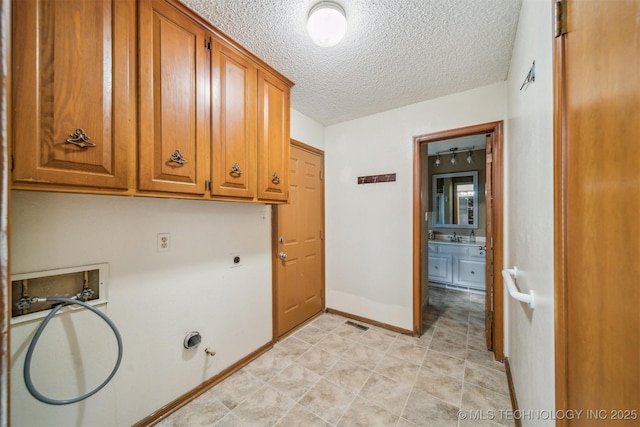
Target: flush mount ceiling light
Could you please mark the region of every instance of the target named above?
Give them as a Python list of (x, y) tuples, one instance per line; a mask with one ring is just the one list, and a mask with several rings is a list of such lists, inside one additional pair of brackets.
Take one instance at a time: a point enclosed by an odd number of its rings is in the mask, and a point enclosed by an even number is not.
[(307, 23), (307, 32), (315, 44), (324, 47), (330, 47), (336, 45), (345, 35), (347, 28), (346, 14), (343, 8), (337, 3), (330, 1), (322, 1), (313, 6), (309, 13)]

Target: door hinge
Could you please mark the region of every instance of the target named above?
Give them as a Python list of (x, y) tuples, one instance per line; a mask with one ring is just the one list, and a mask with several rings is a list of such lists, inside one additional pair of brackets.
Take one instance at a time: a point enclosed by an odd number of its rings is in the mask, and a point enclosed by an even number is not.
[(324, 240), (324, 233), (323, 229), (320, 229), (320, 239), (323, 240)]
[(554, 4), (554, 37), (559, 37), (567, 33), (567, 4), (566, 0), (557, 0)]
[(493, 159), (491, 152), (490, 154), (489, 152), (486, 156), (486, 162), (488, 163), (492, 163)]
[(208, 39), (205, 39), (205, 49), (211, 51), (212, 38), (211, 40), (210, 36)]
[(322, 170), (319, 173), (319, 177), (320, 181), (323, 181), (324, 174)]
[(493, 320), (493, 311), (487, 311), (486, 314), (487, 319), (492, 322)]

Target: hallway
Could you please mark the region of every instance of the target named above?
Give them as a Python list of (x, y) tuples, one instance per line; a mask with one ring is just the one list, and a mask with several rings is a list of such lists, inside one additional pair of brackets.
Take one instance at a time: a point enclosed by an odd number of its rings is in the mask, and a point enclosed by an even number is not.
[(484, 339), (484, 296), (431, 287), (430, 292), (430, 310), (424, 315), (425, 333), (421, 338), (415, 338), (372, 326), (365, 330), (345, 324), (348, 319), (332, 314), (324, 314), (224, 381), (159, 423), (159, 427), (198, 426), (425, 426), (512, 426), (514, 421), (499, 416), (512, 408), (504, 365), (493, 360), (493, 355), (486, 350)]

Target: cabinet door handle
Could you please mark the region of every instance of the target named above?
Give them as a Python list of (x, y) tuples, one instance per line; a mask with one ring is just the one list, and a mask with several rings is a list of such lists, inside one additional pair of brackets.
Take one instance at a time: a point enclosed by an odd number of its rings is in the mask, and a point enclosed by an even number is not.
[(170, 162), (172, 162), (176, 163), (180, 165), (187, 163), (187, 161), (183, 156), (178, 149), (176, 149), (169, 159)]
[(278, 184), (280, 183), (280, 179), (276, 171), (275, 170), (272, 176), (272, 182), (277, 185)]
[(84, 132), (83, 128), (77, 128), (73, 133), (69, 135), (71, 137), (67, 139), (66, 138), (66, 142), (77, 146), (81, 148), (87, 148), (96, 147), (96, 144), (92, 142), (88, 136)]
[(241, 176), (243, 172), (242, 171), (239, 166), (238, 163), (234, 163), (229, 173), (230, 173), (231, 176), (236, 177), (236, 178)]

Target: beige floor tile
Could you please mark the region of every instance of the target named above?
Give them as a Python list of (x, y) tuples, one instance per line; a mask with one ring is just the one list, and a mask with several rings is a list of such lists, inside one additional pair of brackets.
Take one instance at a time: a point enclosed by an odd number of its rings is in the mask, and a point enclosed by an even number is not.
[(375, 404), (387, 410), (394, 415), (400, 416), (413, 386), (398, 382), (374, 372), (367, 381), (361, 390), (360, 395)]
[(201, 396), (193, 401), (188, 405), (179, 410), (166, 419), (156, 425), (159, 427), (206, 427), (211, 426), (223, 418), (229, 413), (229, 409), (217, 400), (210, 398), (203, 398)]
[(436, 330), (445, 330), (448, 332), (457, 334), (467, 337), (469, 327), (468, 323), (455, 320), (449, 319), (442, 317), (440, 317), (438, 321), (436, 326)]
[(419, 365), (414, 364), (402, 359), (388, 355), (386, 355), (379, 363), (375, 369), (375, 372), (388, 377), (404, 384), (413, 385), (414, 382), (419, 369)]
[[(490, 411), (495, 414), (499, 414), (503, 411), (511, 409), (511, 402), (508, 394), (508, 390), (504, 390), (506, 394), (499, 393), (464, 381), (461, 405), (461, 409), (465, 411), (475, 409), (475, 410)], [(513, 420), (503, 419), (498, 417), (493, 421), (500, 424), (509, 426), (513, 424)]]
[(416, 424), (413, 423), (409, 421), (404, 418), (400, 418), (397, 424), (396, 423), (396, 427), (417, 427)]
[(467, 341), (467, 346), (468, 350), (471, 350), (480, 352), (484, 352), (488, 351), (487, 349), (486, 340), (486, 336), (483, 336), (479, 338), (478, 337), (468, 336)]
[(428, 350), (421, 367), (430, 369), (458, 379), (463, 379), (464, 373), (465, 360), (447, 355), (443, 353), (439, 353), (432, 350)]
[(314, 327), (322, 329), (328, 332), (330, 332), (340, 325), (345, 324), (343, 323), (347, 320), (342, 317), (330, 314), (324, 314), (310, 324), (314, 326)]
[(483, 387), (499, 393), (508, 390), (508, 385), (506, 373), (504, 371), (489, 369), (486, 366), (480, 365), (467, 361), (465, 369), (465, 373), (464, 380), (469, 383)]
[(228, 409), (233, 409), (239, 404), (254, 393), (259, 389), (264, 386), (264, 382), (243, 368), (213, 388), (207, 393), (225, 405)]
[(296, 401), (300, 399), (320, 378), (320, 376), (312, 371), (296, 363), (292, 363), (278, 375), (272, 378), (268, 383), (272, 386)]
[(340, 358), (337, 354), (330, 353), (315, 347), (313, 347), (296, 359), (296, 363), (314, 372), (319, 375), (324, 375), (335, 363)]
[(231, 412), (221, 420), (214, 425), (217, 427), (249, 427), (249, 425), (243, 421)]
[(291, 359), (281, 357), (271, 350), (258, 358), (244, 368), (249, 372), (262, 380), (266, 382), (271, 378), (276, 375), (292, 363)]
[(384, 409), (362, 398), (357, 397), (346, 412), (339, 421), (338, 426), (343, 427), (384, 427), (395, 426), (399, 417), (390, 413)]
[(377, 349), (357, 342), (342, 356), (368, 369), (373, 370), (384, 356), (384, 352), (380, 351)]
[(418, 337), (403, 334), (399, 334), (396, 338), (395, 343), (406, 343), (426, 348), (428, 348), (433, 334), (433, 330), (430, 334), (425, 333), (424, 332), (422, 336)]
[(466, 344), (454, 344), (448, 341), (440, 340), (433, 339), (430, 345), (429, 349), (435, 351), (446, 354), (452, 357), (460, 358), (461, 359), (465, 359), (467, 353)]
[(372, 371), (360, 365), (355, 364), (344, 358), (340, 358), (325, 375), (324, 378), (345, 389), (353, 393), (357, 394), (370, 376)]
[(484, 299), (460, 292), (430, 288), (430, 303), (423, 318), (426, 333), (418, 338), (369, 325), (367, 332), (344, 323), (349, 319), (333, 314), (324, 314), (280, 343), (256, 360), (158, 424), (162, 427), (223, 426), (339, 426), (458, 427), (475, 426), (479, 427), (514, 426), (512, 419), (458, 419), (458, 409), (480, 413), (506, 414), (511, 407), (504, 365), (493, 360), (493, 353), (486, 350), (484, 331)]
[(505, 372), (505, 367), (504, 363), (496, 361), (492, 352), (487, 350), (478, 351), (468, 348), (467, 353), (466, 359), (471, 362), (477, 364)]
[(320, 379), (309, 391), (299, 402), (299, 403), (318, 416), (332, 424), (336, 424), (342, 415), (350, 405), (356, 395), (326, 380)]
[(292, 336), (310, 344), (315, 344), (323, 338), (329, 333), (322, 329), (316, 327), (312, 325), (308, 325), (297, 332)]
[(297, 404), (275, 425), (279, 427), (330, 427), (331, 425), (306, 409), (301, 405)]
[(395, 337), (370, 329), (363, 334), (358, 343), (363, 344), (376, 349), (381, 352), (385, 352), (390, 346), (395, 339)]
[(468, 413), (464, 413), (467, 418), (459, 420), (459, 427), (498, 427), (502, 425), (487, 418), (493, 418), (493, 414), (489, 415), (484, 415), (481, 411), (476, 414), (472, 420), (469, 416)]
[(402, 416), (418, 426), (441, 427), (457, 427), (458, 423), (458, 408), (448, 404), (418, 389), (414, 389), (408, 399), (404, 412)]
[(279, 420), (295, 405), (295, 401), (290, 398), (269, 385), (264, 386), (250, 397), (237, 406), (233, 411), (236, 416), (246, 423), (253, 426), (272, 426)]
[(359, 340), (366, 331), (355, 327), (344, 324), (341, 324), (332, 331), (332, 333), (340, 336), (355, 343)]
[(419, 372), (414, 386), (414, 390), (418, 389), (431, 395), (457, 408), (460, 407), (462, 387), (462, 379), (457, 379), (432, 370), (423, 368)]
[(354, 343), (353, 341), (335, 334), (329, 333), (316, 344), (316, 347), (323, 349), (323, 350), (340, 356), (346, 352)]
[(387, 355), (393, 356), (407, 361), (416, 365), (421, 365), (426, 353), (426, 348), (421, 346), (416, 345), (400, 340), (397, 338), (392, 344), (388, 351), (387, 350)]
[(276, 344), (272, 351), (282, 357), (294, 358), (298, 357), (304, 353), (310, 348), (311, 348), (311, 344), (301, 340), (293, 336), (291, 336), (286, 339)]
[(454, 307), (447, 310), (443, 313), (441, 317), (445, 319), (449, 319), (463, 323), (469, 322), (470, 317), (470, 313), (468, 308)]
[(467, 341), (468, 339), (467, 334), (463, 334), (459, 333), (452, 329), (450, 330), (446, 327), (438, 326), (434, 332), (432, 339), (432, 341), (441, 342), (441, 341), (445, 342), (450, 343), (456, 346), (466, 346)]

